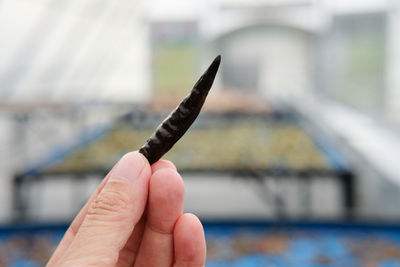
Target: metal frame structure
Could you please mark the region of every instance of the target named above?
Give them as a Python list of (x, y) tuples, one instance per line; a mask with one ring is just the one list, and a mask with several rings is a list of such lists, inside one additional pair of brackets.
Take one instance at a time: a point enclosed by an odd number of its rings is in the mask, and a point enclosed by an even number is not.
[[(268, 169), (255, 171), (248, 169), (242, 169), (240, 170), (232, 170), (226, 171), (222, 170), (181, 170), (180, 173), (184, 176), (188, 174), (205, 174), (203, 175), (218, 174), (229, 175), (235, 178), (244, 179), (249, 179), (257, 181), (264, 195), (269, 195), (274, 199), (273, 203), (275, 210), (276, 216), (281, 219), (285, 219), (286, 215), (282, 208), (282, 196), (276, 193), (272, 194), (268, 188), (267, 181), (271, 179), (295, 179), (304, 182), (308, 189), (312, 180), (324, 178), (333, 178), (338, 181), (341, 191), (341, 201), (340, 205), (343, 210), (343, 215), (342, 219), (349, 220), (354, 218), (354, 207), (356, 206), (355, 189), (355, 175), (350, 171), (333, 171), (312, 169), (299, 171), (284, 169)], [(99, 177), (99, 180), (107, 175), (108, 170), (94, 170), (89, 172), (62, 172), (30, 175), (18, 175), (14, 177), (13, 184), (13, 204), (15, 213), (14, 220), (19, 222), (28, 220), (27, 212), (29, 205), (28, 201), (23, 193), (23, 188), (25, 184), (36, 183), (49, 179), (65, 179), (65, 177), (76, 180), (82, 180), (87, 177), (95, 175)], [(311, 200), (309, 197), (309, 192), (307, 189), (304, 193), (305, 203), (307, 210), (311, 205)], [(264, 199), (265, 203), (268, 200)]]
[[(316, 146), (320, 148), (326, 155), (331, 162), (333, 168), (323, 169), (313, 169), (307, 168), (301, 169), (275, 168), (269, 167), (255, 170), (250, 168), (212, 169), (208, 168), (196, 169), (190, 169), (180, 168), (180, 172), (183, 176), (193, 174), (204, 174), (204, 176), (210, 176), (214, 174), (223, 175), (228, 175), (235, 178), (255, 180), (260, 185), (258, 189), (263, 196), (267, 196), (270, 201), (272, 197), (276, 216), (283, 219), (287, 216), (282, 208), (281, 202), (282, 197), (277, 194), (272, 194), (268, 187), (268, 182), (272, 179), (295, 179), (303, 182), (307, 185), (304, 194), (304, 198), (302, 202), (307, 206), (311, 206), (308, 189), (312, 181), (316, 179), (333, 178), (339, 183), (341, 194), (341, 202), (339, 205), (343, 211), (341, 219), (350, 219), (354, 218), (354, 210), (357, 204), (355, 195), (356, 183), (355, 175), (350, 168), (347, 163), (340, 159), (341, 154), (338, 148), (330, 140), (318, 138), (314, 136), (318, 129), (308, 121), (297, 116), (293, 116), (294, 112), (274, 112), (267, 115), (273, 119), (278, 119), (287, 118), (307, 127), (302, 127), (311, 130), (310, 134)], [(24, 194), (23, 188), (25, 184), (41, 182), (47, 179), (64, 179), (69, 176), (69, 179), (80, 180), (90, 176), (98, 176), (100, 180), (108, 173), (108, 169), (97, 169), (77, 171), (57, 171), (40, 168), (37, 170), (29, 171), (15, 175), (13, 182), (13, 203), (15, 214), (14, 221), (26, 221), (29, 219), (27, 214), (29, 203)], [(140, 113), (133, 112), (122, 117), (115, 124), (123, 123), (132, 124), (135, 118), (143, 118)], [(249, 114), (232, 114), (228, 113), (218, 115), (231, 120), (234, 116), (241, 116)], [(259, 119), (266, 118), (263, 114), (255, 114)], [(262, 201), (267, 201), (265, 197)], [(206, 113), (203, 117), (207, 117)]]

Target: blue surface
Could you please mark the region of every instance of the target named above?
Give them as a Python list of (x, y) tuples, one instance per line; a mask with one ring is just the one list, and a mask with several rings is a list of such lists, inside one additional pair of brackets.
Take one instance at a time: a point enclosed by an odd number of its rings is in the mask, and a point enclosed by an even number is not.
[(221, 225), (205, 225), (208, 250), (208, 266), (400, 266), (400, 229), (395, 226), (362, 225), (330, 224), (298, 224), (282, 226), (270, 225), (233, 226)]
[[(208, 249), (208, 256), (207, 267), (226, 266), (311, 266), (317, 267), (328, 266), (370, 266), (389, 267), (400, 266), (400, 227), (396, 225), (328, 223), (289, 223), (285, 224), (269, 222), (258, 223), (204, 223)], [(14, 225), (0, 228), (0, 266), (27, 267), (43, 266), (47, 260), (66, 229), (66, 225)]]

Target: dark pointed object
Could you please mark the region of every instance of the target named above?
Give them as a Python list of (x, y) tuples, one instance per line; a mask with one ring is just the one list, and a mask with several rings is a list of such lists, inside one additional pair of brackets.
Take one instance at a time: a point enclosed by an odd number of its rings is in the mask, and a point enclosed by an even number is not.
[(214, 80), (220, 64), (221, 56), (219, 55), (214, 60), (210, 66), (194, 86), (189, 95), (185, 97), (175, 110), (170, 113), (165, 120), (161, 123), (153, 134), (140, 149), (139, 152), (143, 154), (148, 160), (150, 164), (152, 164), (159, 160), (163, 155), (169, 151), (172, 147), (185, 133), (197, 117), (203, 105)]

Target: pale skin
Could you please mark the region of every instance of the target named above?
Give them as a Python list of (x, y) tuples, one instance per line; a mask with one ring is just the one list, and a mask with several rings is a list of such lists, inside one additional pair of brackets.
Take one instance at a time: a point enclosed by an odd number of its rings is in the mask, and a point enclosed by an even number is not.
[(150, 266), (199, 267), (205, 265), (206, 255), (206, 246), (203, 228), (198, 218), (191, 214), (183, 214), (184, 184), (173, 163), (165, 160), (160, 160), (151, 166), (143, 155), (137, 152), (130, 152), (123, 157), (113, 168), (104, 179), (95, 192), (73, 221), (48, 263), (46, 267), (61, 266), (116, 266), (121, 267), (130, 266)]

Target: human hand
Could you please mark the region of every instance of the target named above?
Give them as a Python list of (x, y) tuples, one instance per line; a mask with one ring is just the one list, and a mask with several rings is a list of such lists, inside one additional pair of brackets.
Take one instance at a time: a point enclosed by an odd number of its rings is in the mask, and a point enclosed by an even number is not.
[(170, 161), (161, 160), (150, 166), (146, 158), (138, 152), (130, 152), (123, 157), (108, 174), (95, 192), (73, 221), (48, 263), (46, 267), (59, 266), (170, 266), (205, 266), (206, 246), (203, 228), (197, 217), (191, 214), (183, 214), (184, 184), (174, 165)]

